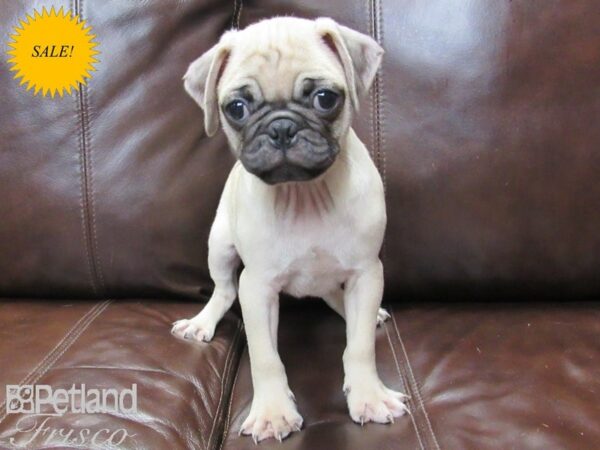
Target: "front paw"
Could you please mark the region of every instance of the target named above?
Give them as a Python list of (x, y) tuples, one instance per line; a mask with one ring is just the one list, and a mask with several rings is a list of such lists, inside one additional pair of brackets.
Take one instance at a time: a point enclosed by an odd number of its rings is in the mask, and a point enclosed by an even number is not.
[(214, 334), (215, 326), (204, 322), (196, 317), (192, 319), (184, 319), (174, 322), (171, 331), (172, 334), (177, 337), (182, 339), (203, 342), (210, 342)]
[(385, 424), (394, 422), (394, 418), (401, 416), (409, 411), (404, 401), (408, 397), (404, 394), (390, 389), (384, 386), (381, 381), (377, 380), (366, 383), (357, 383), (350, 385), (344, 385), (344, 391), (347, 396), (347, 401), (350, 415), (353, 421), (362, 425), (368, 422), (373, 422)]
[(287, 395), (284, 393), (277, 396), (271, 395), (263, 395), (259, 397), (255, 396), (253, 400), (250, 412), (240, 429), (240, 434), (251, 435), (255, 443), (268, 438), (274, 438), (280, 441), (280, 442), (293, 432), (301, 429), (303, 420), (299, 413), (293, 400), (293, 395), (290, 391)]

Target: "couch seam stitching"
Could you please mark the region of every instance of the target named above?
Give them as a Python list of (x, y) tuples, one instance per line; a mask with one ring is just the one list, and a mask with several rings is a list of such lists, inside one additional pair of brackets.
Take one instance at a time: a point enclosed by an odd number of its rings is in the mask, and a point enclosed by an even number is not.
[[(410, 395), (411, 391), (410, 387), (408, 383), (404, 378), (401, 371), (399, 362), (389, 332), (387, 323), (384, 323), (384, 327), (389, 346), (392, 352), (393, 357), (396, 369), (400, 380), (402, 385), (409, 397), (407, 400), (408, 403), (414, 403)], [(412, 413), (409, 410), (410, 419), (416, 434), (417, 439), (422, 450), (426, 450), (425, 449), (416, 420)], [(393, 311), (390, 305), (390, 311), (393, 315)], [(414, 409), (416, 412), (416, 405), (414, 405)]]
[(434, 432), (427, 412), (425, 408), (424, 402), (422, 397), (415, 377), (412, 368), (405, 346), (400, 334), (395, 318), (393, 314), (391, 314), (394, 327), (397, 336), (403, 352), (404, 357), (409, 373), (409, 383), (411, 383), (413, 388), (412, 390), (416, 396), (419, 406), (423, 413), (429, 433), (432, 439), (434, 446), (437, 450), (441, 450)]
[[(235, 389), (237, 384), (238, 377), (240, 370), (240, 364), (238, 364), (233, 383), (232, 385), (231, 396), (230, 396), (228, 408), (225, 420), (225, 427), (223, 431), (223, 435), (218, 450), (222, 450), (224, 444), (228, 434), (230, 426), (231, 411), (233, 402), (233, 398), (235, 393)], [(244, 348), (242, 348), (241, 352), (243, 355)], [(245, 348), (245, 343), (244, 346)]]
[[(80, 201), (80, 211), (83, 243), (87, 262), (88, 274), (93, 293), (98, 296), (98, 289), (94, 273), (94, 265), (90, 250), (90, 246), (88, 224), (86, 217), (87, 205), (88, 200), (86, 188), (87, 184), (86, 179), (86, 161), (85, 150), (82, 136), (82, 132), (78, 132), (77, 137), (79, 156), (80, 182), (80, 191), (79, 195)], [(76, 111), (78, 118), (77, 124), (82, 130), (83, 128), (81, 103), (78, 92), (75, 97), (76, 107)], [(74, 15), (78, 15), (79, 9), (78, 0), (70, 0), (70, 9)]]
[[(82, 172), (81, 177), (81, 185), (84, 208), (82, 212), (83, 218), (84, 233), (86, 237), (86, 253), (88, 256), (89, 269), (91, 274), (93, 291), (97, 295), (104, 290), (104, 277), (101, 269), (100, 258), (98, 254), (98, 240), (96, 234), (96, 219), (93, 177), (93, 166), (90, 133), (89, 108), (89, 104), (87, 92), (87, 85), (79, 83), (79, 88), (77, 93), (79, 120), (79, 124), (81, 128), (79, 135), (79, 140), (81, 159)], [(84, 0), (75, 0), (73, 5), (74, 13), (78, 16), (80, 20), (83, 20), (83, 10)]]
[(221, 409), (225, 391), (225, 381), (228, 377), (228, 372), (230, 369), (230, 363), (233, 359), (232, 357), (234, 348), (237, 343), (241, 330), (241, 324), (242, 323), (238, 322), (235, 335), (229, 347), (227, 354), (225, 363), (223, 367), (223, 375), (221, 381), (221, 387), (219, 399), (217, 407), (211, 428), (207, 443), (204, 442), (205, 448), (209, 449), (211, 445), (213, 436), (217, 421), (219, 417)]
[[(73, 344), (89, 326), (110, 304), (113, 300), (104, 300), (106, 301), (97, 303), (78, 319), (76, 323), (72, 326), (58, 342), (39, 362), (17, 385), (35, 384), (62, 356)], [(6, 398), (0, 405), (0, 410), (2, 410), (6, 404)], [(0, 423), (7, 417), (7, 411), (0, 418)]]
[[(378, 115), (379, 147), (380, 157), (380, 165), (382, 172), (382, 180), (385, 192), (387, 184), (386, 163), (385, 146), (386, 142), (385, 137), (385, 129), (384, 122), (383, 105), (385, 101), (385, 90), (383, 74), (383, 60), (376, 75), (378, 81), (377, 85), (379, 92)], [(377, 6), (377, 20), (378, 42), (383, 48), (384, 42), (384, 33), (382, 19), (382, 4), (380, 0), (376, 0)]]
[[(373, 92), (375, 100), (375, 104), (373, 118), (373, 123), (376, 147), (376, 155), (377, 167), (381, 170), (381, 146), (380, 123), (380, 91), (379, 84), (380, 86), (379, 68), (374, 80)], [(377, 0), (371, 0), (370, 5), (372, 13), (371, 15), (372, 27), (372, 35), (376, 42), (378, 42), (381, 46), (380, 36)]]
[[(371, 141), (369, 147), (369, 152), (377, 168), (378, 168), (378, 164), (376, 152), (377, 152), (377, 146), (375, 133), (376, 111), (375, 113), (376, 103), (376, 98), (375, 91), (373, 88), (367, 97), (369, 101), (370, 115), (370, 139)], [(368, 34), (374, 37), (374, 33), (372, 0), (365, 2), (367, 11), (368, 23)]]
[[(80, 213), (83, 243), (86, 257), (89, 280), (94, 294), (98, 295), (98, 290), (93, 272), (93, 264), (90, 252), (90, 248), (87, 223), (86, 219), (87, 201), (87, 197), (85, 194), (85, 188), (86, 184), (85, 177), (85, 159), (81, 136), (79, 132), (77, 138), (78, 139), (79, 155), (80, 183), (80, 191), (79, 195), (80, 203)], [(79, 97), (77, 94), (76, 101), (76, 111), (79, 116), (79, 122), (80, 120), (80, 106)]]
[[(88, 189), (91, 196), (91, 202), (87, 205), (90, 207), (92, 218), (92, 255), (95, 261), (95, 269), (102, 291), (106, 290), (104, 283), (104, 275), (102, 272), (102, 266), (98, 249), (98, 238), (96, 226), (96, 201), (94, 189), (94, 162), (92, 148), (92, 141), (90, 119), (90, 105), (88, 93), (88, 85), (84, 84), (80, 86), (83, 100), (85, 100), (83, 112), (85, 119), (85, 124), (82, 120), (84, 127), (82, 131), (84, 136), (88, 155), (87, 160), (89, 164), (89, 184)], [(79, 0), (80, 19), (83, 17), (84, 0)]]
[[(420, 405), (418, 404), (417, 395), (414, 390), (414, 385), (410, 381), (410, 374), (407, 366), (404, 361), (402, 364), (407, 374), (407, 392), (409, 396), (407, 402), (412, 405), (413, 416), (414, 424), (418, 430), (417, 433), (419, 434), (422, 447), (424, 449), (430, 448), (429, 446), (423, 444), (423, 440), (427, 440), (427, 434), (426, 426), (419, 421), (416, 416), (418, 414), (420, 409)], [(393, 310), (390, 304), (390, 312), (393, 317)], [(400, 362), (398, 359), (398, 367), (400, 366)], [(399, 339), (396, 340), (400, 343)], [(397, 338), (397, 332), (396, 335)]]
[(85, 116), (86, 120), (85, 127), (87, 147), (89, 156), (88, 160), (89, 164), (89, 190), (91, 194), (91, 201), (90, 205), (92, 221), (93, 255), (95, 258), (96, 270), (102, 290), (105, 291), (105, 285), (100, 256), (98, 242), (96, 220), (95, 195), (94, 184), (93, 164), (91, 140), (91, 128), (89, 116), (89, 95), (87, 85), (82, 85), (81, 87), (85, 101)]
[[(378, 69), (373, 82), (372, 88), (371, 120), (372, 138), (374, 149), (373, 156), (380, 175), (383, 186), (385, 199), (386, 187), (386, 174), (385, 159), (383, 147), (384, 143), (384, 138), (382, 128), (382, 105), (384, 93), (383, 90), (383, 76), (381, 65)], [(370, 28), (369, 32), (375, 41), (383, 47), (383, 33), (381, 19), (381, 2), (378, 0), (370, 0), (368, 3)], [(381, 258), (385, 263), (387, 253), (385, 235), (381, 249)]]
[(243, 0), (234, 0), (234, 7), (232, 21), (232, 28), (235, 29), (239, 29), (240, 24), (241, 14), (243, 7)]
[[(90, 280), (93, 293), (98, 296), (104, 289), (104, 279), (100, 269), (100, 261), (97, 252), (98, 247), (97, 243), (94, 204), (93, 181), (89, 129), (89, 117), (86, 85), (80, 83), (76, 98), (76, 111), (79, 116), (78, 120), (80, 129), (78, 133), (78, 141), (80, 158), (80, 181), (81, 187), (80, 198), (82, 230)], [(81, 20), (83, 16), (82, 12), (84, 0), (75, 0), (70, 3), (71, 11)]]
[[(90, 283), (92, 287), (92, 291), (97, 295), (98, 291), (94, 277), (92, 268), (93, 264), (90, 256), (88, 234), (85, 217), (85, 208), (86, 198), (84, 193), (85, 189), (85, 181), (84, 172), (85, 174), (83, 148), (81, 140), (81, 133), (77, 133), (77, 143), (79, 152), (79, 182), (80, 186), (79, 195), (79, 202), (81, 222), (81, 226), (83, 245), (87, 262), (87, 270)], [(79, 95), (75, 95), (75, 111), (78, 117), (78, 126), (81, 122), (81, 114), (79, 108)], [(73, 15), (77, 15), (77, 0), (69, 0), (69, 9)]]
[[(383, 89), (383, 70), (381, 65), (377, 71), (375, 80), (376, 102), (376, 123), (377, 155), (379, 167), (381, 175), (384, 192), (384, 200), (386, 192), (386, 172), (384, 152), (384, 142), (382, 116), (383, 118), (382, 109), (384, 92)], [(381, 1), (377, 0), (373, 0), (374, 2), (373, 9), (374, 13), (375, 32), (374, 32), (376, 41), (383, 47), (383, 32), (381, 20)], [(381, 252), (383, 262), (387, 262), (387, 245), (384, 237)]]

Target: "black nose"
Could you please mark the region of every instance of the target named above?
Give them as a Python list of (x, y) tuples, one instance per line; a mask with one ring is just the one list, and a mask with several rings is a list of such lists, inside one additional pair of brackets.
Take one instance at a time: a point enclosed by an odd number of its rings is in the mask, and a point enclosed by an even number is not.
[(269, 123), (267, 130), (267, 132), (273, 145), (280, 148), (289, 146), (292, 140), (298, 131), (298, 125), (293, 120), (285, 118), (279, 118), (281, 119), (276, 119)]

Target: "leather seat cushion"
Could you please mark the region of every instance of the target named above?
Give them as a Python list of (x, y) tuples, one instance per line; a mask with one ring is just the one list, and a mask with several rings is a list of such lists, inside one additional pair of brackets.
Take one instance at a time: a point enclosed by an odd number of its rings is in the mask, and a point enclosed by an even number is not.
[[(595, 448), (600, 440), (600, 407), (600, 311), (597, 304), (479, 303), (481, 304), (413, 305), (394, 304), (390, 321), (377, 331), (377, 358), (380, 375), (387, 385), (410, 395), (409, 405), (412, 415), (399, 418), (394, 425), (366, 424), (363, 429), (349, 419), (342, 390), (343, 376), (341, 358), (345, 343), (344, 321), (325, 307), (299, 305), (283, 311), (280, 327), (280, 352), (286, 366), (290, 385), (296, 396), (300, 412), (305, 420), (304, 429), (285, 440), (282, 445), (272, 440), (263, 442), (260, 448), (282, 450), (315, 448), (400, 449), (496, 449), (500, 448), (543, 449), (557, 448), (584, 449)], [(244, 352), (226, 417), (224, 448), (228, 450), (253, 448), (251, 438), (237, 436), (249, 411), (252, 395), (248, 355)]]
[[(76, 434), (82, 427), (95, 431), (105, 428), (112, 430), (122, 428), (135, 435), (123, 443), (124, 448), (181, 449), (213, 449), (220, 438), (223, 410), (242, 349), (243, 335), (241, 321), (231, 312), (223, 319), (211, 344), (192, 343), (174, 338), (170, 333), (171, 324), (174, 320), (196, 314), (202, 308), (198, 302), (184, 302), (139, 300), (90, 302), (86, 301), (48, 301), (4, 300), (0, 306), (0, 384), (39, 384), (68, 389), (73, 385), (85, 384), (87, 388), (130, 389), (133, 383), (137, 384), (137, 414), (129, 415), (67, 413), (61, 417), (51, 417), (46, 426), (55, 429), (74, 429)], [(47, 434), (29, 442), (33, 433), (19, 433), (15, 427), (22, 414), (5, 414), (5, 387), (1, 390), (0, 447), (12, 437), (20, 444), (28, 443), (28, 448), (61, 446), (62, 438), (55, 436), (46, 443)]]

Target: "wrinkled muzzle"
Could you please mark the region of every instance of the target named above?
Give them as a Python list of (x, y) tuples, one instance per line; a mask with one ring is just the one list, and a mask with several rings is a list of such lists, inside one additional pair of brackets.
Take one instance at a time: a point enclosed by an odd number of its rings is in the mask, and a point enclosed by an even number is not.
[(271, 112), (253, 125), (244, 136), (244, 144), (241, 151), (240, 159), (245, 168), (269, 184), (274, 184), (295, 181), (305, 181), (313, 179), (325, 172), (333, 163), (339, 151), (338, 144), (327, 137), (326, 130), (318, 123), (311, 123), (300, 114), (287, 110)]

